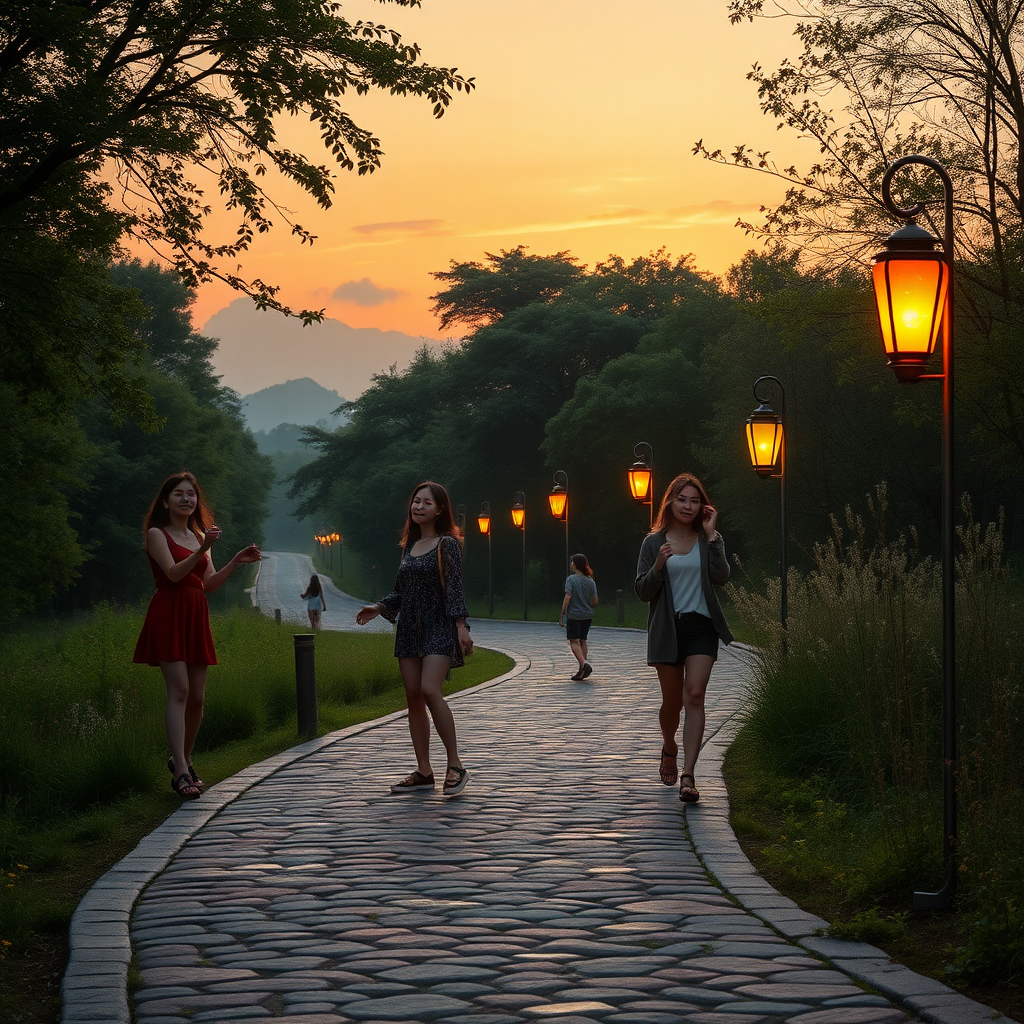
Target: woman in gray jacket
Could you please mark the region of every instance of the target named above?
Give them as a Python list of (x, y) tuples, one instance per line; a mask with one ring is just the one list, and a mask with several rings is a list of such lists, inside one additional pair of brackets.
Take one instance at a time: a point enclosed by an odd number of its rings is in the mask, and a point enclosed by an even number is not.
[[(641, 546), (635, 584), (636, 596), (649, 604), (647, 662), (656, 668), (662, 692), (659, 722), (663, 737), (660, 765), (661, 782), (670, 786), (680, 781), (680, 799), (691, 804), (699, 800), (694, 773), (705, 727), (705, 694), (721, 640), (728, 644), (733, 638), (713, 587), (726, 583), (730, 574), (723, 541), (716, 528), (718, 514), (699, 479), (686, 472), (676, 477), (665, 491), (654, 527)], [(678, 746), (676, 736), (683, 708), (683, 772), (677, 775)]]

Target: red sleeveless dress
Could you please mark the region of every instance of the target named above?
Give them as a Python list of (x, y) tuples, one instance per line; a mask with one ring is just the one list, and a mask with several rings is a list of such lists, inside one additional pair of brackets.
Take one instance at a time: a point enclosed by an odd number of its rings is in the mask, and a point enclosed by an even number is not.
[[(209, 611), (202, 578), (208, 566), (208, 556), (204, 554), (190, 573), (178, 582), (171, 581), (156, 562), (148, 556), (157, 589), (151, 600), (132, 661), (156, 667), (161, 662), (183, 661), (187, 664), (216, 665), (217, 661), (209, 621)], [(171, 555), (176, 563), (188, 557), (193, 551), (175, 543), (163, 530)]]

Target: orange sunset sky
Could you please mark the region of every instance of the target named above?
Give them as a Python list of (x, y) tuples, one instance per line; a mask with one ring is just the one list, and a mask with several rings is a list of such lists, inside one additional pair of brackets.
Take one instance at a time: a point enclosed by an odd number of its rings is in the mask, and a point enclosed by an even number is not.
[[(388, 24), (422, 47), (424, 59), (476, 78), (475, 91), (457, 96), (442, 120), (432, 118), (427, 101), (379, 94), (348, 99), (347, 110), (381, 139), (385, 153), (382, 168), (367, 177), (339, 171), (335, 205), (325, 213), (285, 186), (273, 191), (318, 238), (313, 247), (299, 245), (284, 226), (257, 241), (242, 265), (245, 273), (282, 285), (282, 300), (296, 308), (324, 308), (327, 316), (358, 328), (372, 327), (430, 339), (442, 337), (428, 298), (438, 287), (430, 272), (524, 243), (534, 255), (567, 250), (589, 266), (613, 253), (630, 259), (664, 246), (673, 256), (693, 252), (698, 268), (721, 273), (757, 242), (733, 226), (739, 216), (756, 219), (758, 206), (778, 202), (784, 187), (765, 175), (710, 164), (690, 153), (696, 139), (728, 150), (741, 141), (771, 151), (778, 161), (807, 163), (816, 151), (761, 114), (747, 72), (756, 61), (769, 68), (797, 50), (788, 18), (730, 26), (726, 0), (424, 0), (421, 8), (406, 9), (367, 0), (345, 0), (343, 13)], [(259, 375), (262, 354), (251, 352), (245, 375), (241, 352), (224, 339), (218, 365), (228, 385), (246, 392), (287, 377), (278, 367)], [(221, 284), (202, 287), (192, 314), (200, 328), (238, 296)], [(311, 155), (322, 152), (315, 127), (297, 119), (282, 126), (288, 144)], [(278, 314), (263, 314), (270, 334), (279, 329)], [(308, 375), (297, 363), (290, 376)], [(348, 398), (364, 381), (345, 387)], [(308, 373), (329, 387), (327, 375)]]

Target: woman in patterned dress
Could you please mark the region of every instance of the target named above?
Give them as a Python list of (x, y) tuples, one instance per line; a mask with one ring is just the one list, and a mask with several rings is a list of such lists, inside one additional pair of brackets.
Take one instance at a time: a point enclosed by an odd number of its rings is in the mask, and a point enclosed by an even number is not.
[(204, 785), (191, 764), (192, 749), (202, 719), (208, 666), (217, 664), (210, 627), (206, 593), (219, 589), (241, 563), (258, 561), (262, 554), (255, 543), (237, 552), (223, 569), (215, 570), (209, 551), (222, 533), (204, 502), (194, 475), (184, 471), (166, 478), (144, 519), (145, 546), (157, 589), (149, 606), (132, 661), (160, 668), (166, 685), (165, 729), (171, 754), (168, 762), (173, 790), (185, 799), (197, 799)]
[(397, 793), (436, 788), (429, 756), (431, 719), (447, 751), (447, 769), (442, 791), (449, 796), (463, 791), (469, 776), (459, 757), (454, 718), (442, 695), (442, 685), (450, 667), (460, 667), (472, 650), (462, 580), (462, 555), (448, 495), (443, 485), (428, 481), (414, 487), (407, 508), (407, 519), (401, 540), (403, 553), (394, 591), (379, 602), (360, 608), (355, 621), (362, 626), (380, 614), (393, 623), (397, 620), (395, 651), (407, 698), (409, 727), (418, 768), (390, 790)]

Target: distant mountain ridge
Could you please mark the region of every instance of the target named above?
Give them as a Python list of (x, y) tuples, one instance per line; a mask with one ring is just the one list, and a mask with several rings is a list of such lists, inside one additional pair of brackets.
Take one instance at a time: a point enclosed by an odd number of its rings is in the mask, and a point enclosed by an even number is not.
[(268, 432), (282, 424), (311, 425), (325, 419), (332, 429), (342, 425), (348, 420), (342, 415), (334, 416), (335, 412), (345, 400), (335, 391), (322, 386), (308, 376), (273, 385), (242, 397), (243, 414), (250, 429), (255, 432)]

